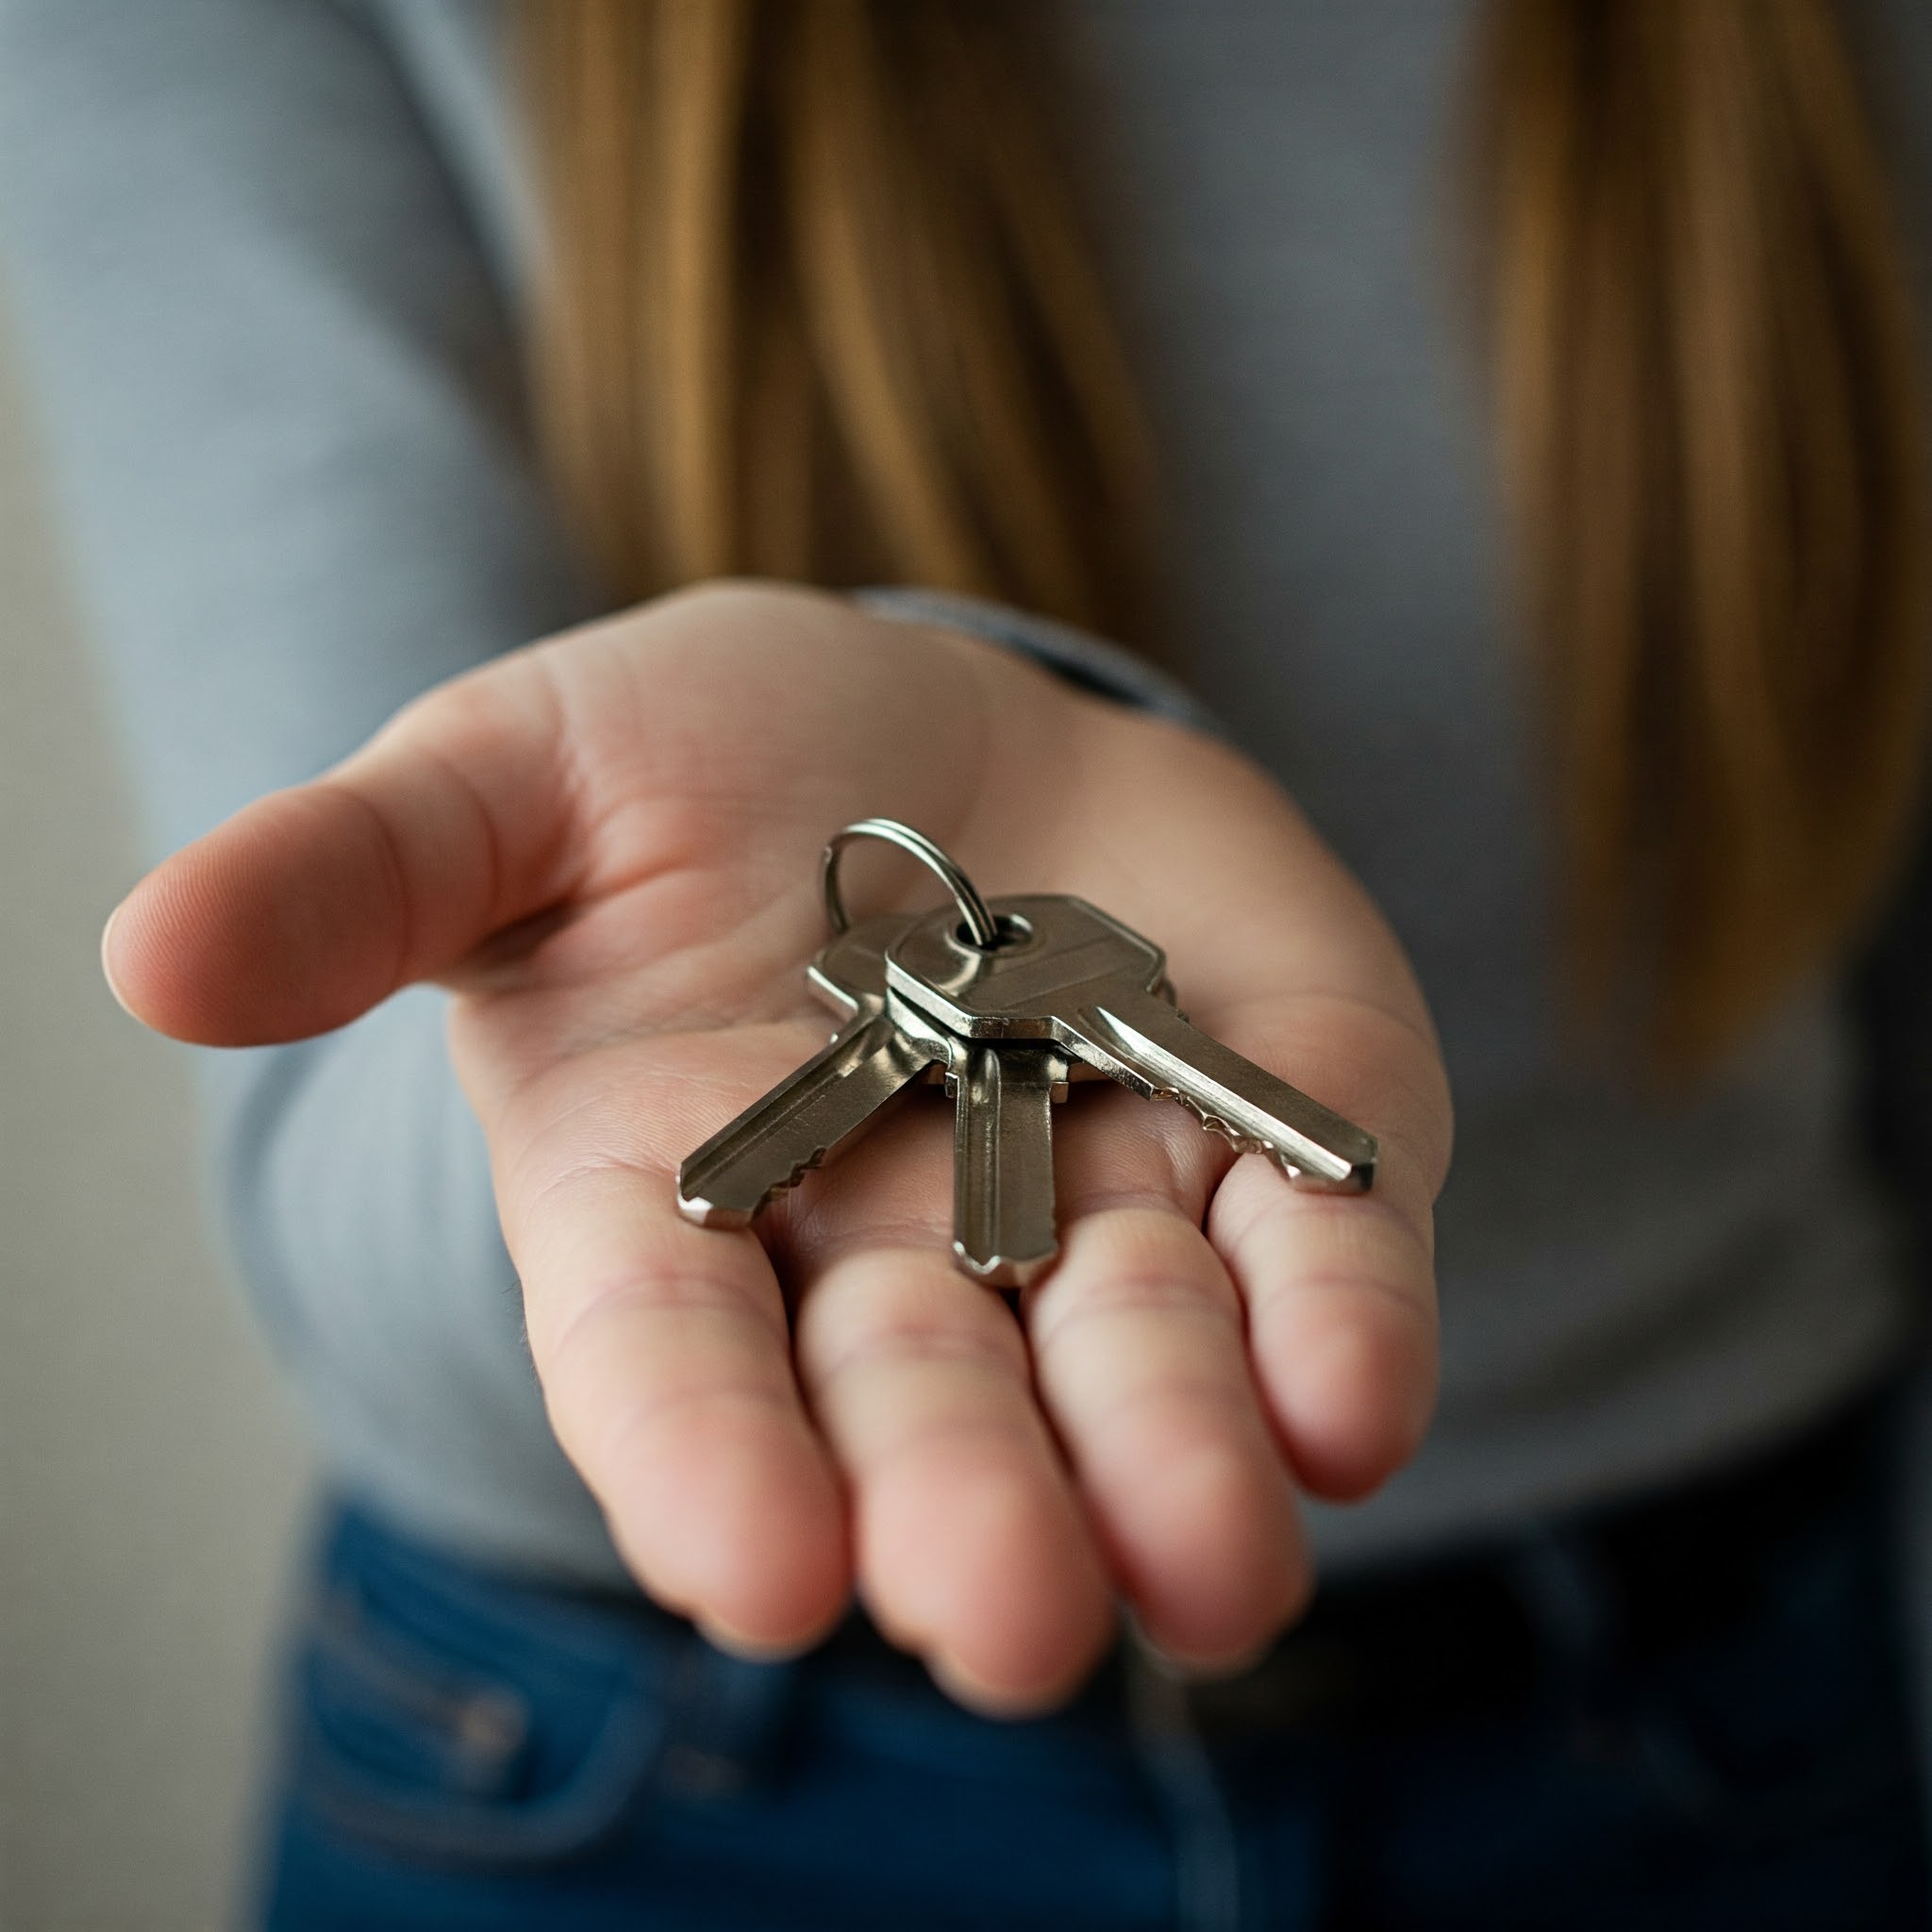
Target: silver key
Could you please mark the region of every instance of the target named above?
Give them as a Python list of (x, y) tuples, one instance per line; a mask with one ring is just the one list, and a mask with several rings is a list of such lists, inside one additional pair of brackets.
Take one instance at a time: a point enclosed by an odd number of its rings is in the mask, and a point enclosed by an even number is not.
[[(953, 1255), (961, 1271), (1000, 1289), (1024, 1286), (1042, 1273), (1058, 1253), (1052, 1155), (1051, 1104), (1066, 1097), (1070, 1062), (1057, 1047), (1012, 1041), (975, 1043), (949, 1033), (921, 1008), (888, 995), (888, 1010), (907, 1037), (924, 1041), (945, 1068), (945, 1087), (955, 1105)], [(1101, 1077), (1082, 1063), (1081, 1072)]]
[(1046, 1269), (1058, 1252), (1052, 1143), (1052, 1103), (1066, 1096), (1067, 1058), (1053, 1045), (1000, 1041), (965, 1044), (946, 1080), (955, 1097), (955, 1159), (954, 1257), (961, 1269), (990, 1285), (1005, 1288), (1024, 1286)]
[(678, 1206), (687, 1218), (708, 1227), (742, 1228), (775, 1194), (791, 1186), (872, 1123), (934, 1067), (950, 1065), (954, 1046), (941, 1030), (924, 1025), (903, 1031), (886, 1008), (884, 949), (909, 923), (904, 914), (867, 919), (851, 925), (822, 951), (807, 970), (811, 985), (844, 1019), (826, 1046), (685, 1159), (678, 1174)]
[(974, 1041), (1051, 1041), (1142, 1095), (1174, 1097), (1242, 1150), (1267, 1151), (1297, 1182), (1338, 1191), (1360, 1191), (1372, 1185), (1377, 1155), (1375, 1138), (1193, 1026), (1158, 993), (1165, 984), (1165, 955), (1152, 942), (1083, 901), (1063, 895), (1036, 895), (990, 901), (1004, 939), (991, 949), (972, 944), (950, 908), (908, 924), (887, 947), (886, 973), (896, 1005), (917, 1007), (947, 1031)]

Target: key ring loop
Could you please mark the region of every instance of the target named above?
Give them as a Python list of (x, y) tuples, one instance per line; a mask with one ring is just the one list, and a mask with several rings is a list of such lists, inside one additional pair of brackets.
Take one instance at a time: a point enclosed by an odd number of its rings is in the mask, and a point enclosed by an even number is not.
[(822, 893), (827, 918), (834, 934), (847, 931), (851, 923), (838, 885), (838, 863), (844, 847), (861, 839), (876, 839), (894, 845), (923, 861), (946, 885), (961, 913), (972, 945), (984, 952), (997, 945), (1000, 932), (982, 896), (963, 870), (935, 841), (905, 824), (887, 818), (873, 818), (851, 824), (834, 834), (824, 848), (821, 864)]

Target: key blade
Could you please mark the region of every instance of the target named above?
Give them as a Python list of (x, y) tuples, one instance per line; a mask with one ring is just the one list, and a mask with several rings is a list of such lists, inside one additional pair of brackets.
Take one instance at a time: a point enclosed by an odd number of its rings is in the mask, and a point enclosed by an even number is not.
[(1134, 1075), (1127, 1083), (1178, 1101), (1240, 1149), (1269, 1152), (1298, 1184), (1336, 1191), (1362, 1191), (1372, 1188), (1379, 1151), (1374, 1137), (1187, 1022), (1174, 1008), (1153, 995), (1124, 993), (1094, 1001), (1082, 1013), (1082, 1031)]
[(687, 1158), (678, 1171), (678, 1207), (687, 1218), (706, 1227), (745, 1227), (774, 1195), (796, 1183), (874, 1121), (934, 1064), (935, 1054), (926, 1043), (905, 1037), (882, 1010), (841, 1035)]
[(1052, 1147), (1052, 1103), (1064, 1095), (1068, 1072), (1065, 1058), (1050, 1046), (976, 1043), (958, 1058), (955, 1073), (955, 1260), (961, 1270), (980, 1281), (1002, 1288), (1025, 1286), (1046, 1270), (1058, 1253)]

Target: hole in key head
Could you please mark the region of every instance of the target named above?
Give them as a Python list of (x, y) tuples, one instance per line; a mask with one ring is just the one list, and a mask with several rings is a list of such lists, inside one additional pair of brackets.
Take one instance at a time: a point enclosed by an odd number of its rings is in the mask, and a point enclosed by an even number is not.
[(975, 942), (963, 920), (954, 928), (957, 943), (974, 953), (1015, 949), (1031, 941), (1033, 929), (1027, 921), (1016, 915), (995, 915), (996, 940), (991, 947), (981, 948)]

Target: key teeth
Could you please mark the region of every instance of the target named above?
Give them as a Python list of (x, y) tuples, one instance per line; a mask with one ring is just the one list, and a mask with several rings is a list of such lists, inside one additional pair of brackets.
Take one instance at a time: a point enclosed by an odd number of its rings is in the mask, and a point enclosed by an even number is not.
[(733, 1229), (746, 1228), (781, 1194), (799, 1187), (807, 1174), (822, 1166), (829, 1150), (821, 1149), (794, 1167), (788, 1177), (771, 1186), (748, 1211), (738, 1208), (720, 1208), (704, 1199), (688, 1196), (680, 1186), (677, 1204), (687, 1218), (705, 1227)]
[(1374, 1171), (1373, 1159), (1348, 1179), (1338, 1182), (1322, 1177), (1291, 1160), (1272, 1144), (1245, 1134), (1174, 1087), (1155, 1088), (1153, 1097), (1174, 1100), (1195, 1118), (1201, 1125), (1224, 1139), (1241, 1155), (1255, 1153), (1266, 1156), (1288, 1178), (1321, 1191), (1364, 1191), (1372, 1185)]
[(1052, 1266), (1058, 1254), (1058, 1244), (1045, 1254), (1016, 1260), (1002, 1257), (984, 1259), (974, 1257), (963, 1242), (955, 1238), (952, 1250), (956, 1266), (972, 1278), (989, 1287), (1006, 1291), (1027, 1287), (1037, 1280)]
[(806, 1174), (822, 1167), (829, 1150), (822, 1148), (816, 1151), (809, 1158), (795, 1165), (787, 1178), (767, 1190), (753, 1213), (762, 1213), (779, 1194), (795, 1190), (802, 1182)]
[(1156, 1089), (1155, 1097), (1172, 1099), (1192, 1115), (1203, 1127), (1224, 1139), (1240, 1154), (1258, 1153), (1268, 1156), (1291, 1177), (1298, 1176), (1303, 1171), (1285, 1158), (1268, 1143), (1243, 1132), (1221, 1117), (1209, 1111), (1186, 1093), (1174, 1086)]

